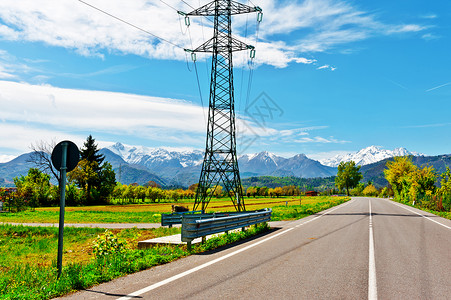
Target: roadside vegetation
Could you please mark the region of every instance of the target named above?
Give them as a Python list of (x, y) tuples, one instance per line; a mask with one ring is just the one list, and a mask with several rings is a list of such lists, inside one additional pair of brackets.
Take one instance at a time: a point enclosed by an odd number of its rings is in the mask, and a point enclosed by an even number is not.
[(321, 196), (312, 198), (316, 198), (316, 202), (312, 203), (304, 203), (304, 200), (302, 200), (302, 205), (276, 206), (271, 209), (273, 210), (271, 220), (273, 221), (290, 220), (299, 219), (322, 211), (350, 200), (350, 197), (331, 197)]
[(140, 229), (130, 229), (107, 231), (101, 229), (85, 228), (66, 228), (64, 254), (63, 260), (64, 264), (61, 277), (57, 280), (56, 262), (57, 236), (58, 228), (28, 227), (4, 225), (0, 225), (0, 252), (3, 254), (0, 259), (0, 299), (48, 299), (59, 296), (111, 280), (118, 277), (172, 261), (188, 255), (208, 251), (258, 234), (266, 231), (270, 228), (264, 223), (242, 232), (233, 232), (209, 239), (206, 243), (193, 245), (192, 250), (188, 251), (185, 245), (177, 246), (159, 246), (143, 250), (137, 249), (137, 241), (146, 238), (156, 237), (181, 232), (178, 228)]
[[(414, 165), (409, 157), (397, 157), (392, 161), (387, 162), (387, 168), (384, 172), (386, 178), (392, 188), (394, 196), (394, 200), (406, 204), (425, 210), (445, 218), (451, 219), (451, 171), (449, 167), (446, 167), (446, 171), (440, 176), (432, 166), (426, 166), (418, 167)], [(438, 179), (440, 179), (440, 184), (437, 184)]]

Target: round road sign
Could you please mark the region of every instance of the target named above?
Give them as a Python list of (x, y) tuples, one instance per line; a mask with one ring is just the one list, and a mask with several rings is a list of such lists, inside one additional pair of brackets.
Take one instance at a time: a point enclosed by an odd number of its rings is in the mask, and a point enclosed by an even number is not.
[(62, 141), (56, 145), (52, 152), (51, 158), (53, 166), (59, 171), (61, 171), (63, 143), (67, 144), (66, 170), (68, 172), (69, 172), (74, 169), (77, 165), (79, 161), (79, 158), (80, 154), (78, 148), (73, 142), (69, 141)]

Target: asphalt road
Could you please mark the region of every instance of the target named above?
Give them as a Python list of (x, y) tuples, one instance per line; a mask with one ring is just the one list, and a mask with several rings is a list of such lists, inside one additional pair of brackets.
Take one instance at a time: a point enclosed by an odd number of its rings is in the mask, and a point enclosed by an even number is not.
[(451, 299), (451, 221), (385, 199), (367, 198), (355, 198), (351, 201), (317, 215), (287, 223), (271, 233), (235, 246), (212, 253), (191, 256), (172, 263), (121, 278), (66, 297), (76, 299), (273, 299)]

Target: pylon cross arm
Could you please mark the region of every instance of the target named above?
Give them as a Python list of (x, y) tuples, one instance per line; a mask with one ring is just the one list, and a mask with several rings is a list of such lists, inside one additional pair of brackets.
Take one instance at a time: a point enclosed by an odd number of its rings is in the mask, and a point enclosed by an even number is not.
[(235, 1), (230, 1), (230, 8), (228, 5), (228, 1), (220, 1), (218, 6), (215, 5), (216, 1), (211, 2), (198, 8), (191, 12), (186, 14), (188, 16), (208, 16), (225, 15), (229, 14), (231, 15), (248, 13), (257, 12), (261, 12), (261, 8), (257, 6), (255, 7), (248, 6)]
[[(250, 45), (248, 45), (232, 37), (232, 41), (231, 45), (228, 44), (228, 40), (224, 38), (224, 40), (219, 37), (218, 36), (218, 41), (217, 44), (216, 42), (217, 52), (228, 52), (230, 47), (232, 52), (239, 51), (241, 51), (249, 49), (254, 49), (254, 46)], [(213, 37), (195, 49), (189, 52), (214, 52), (215, 42)]]

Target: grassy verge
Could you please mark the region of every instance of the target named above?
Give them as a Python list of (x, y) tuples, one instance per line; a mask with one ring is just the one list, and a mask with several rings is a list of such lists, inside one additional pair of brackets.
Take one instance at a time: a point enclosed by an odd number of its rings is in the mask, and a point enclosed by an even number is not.
[[(194, 245), (192, 251), (187, 251), (186, 246), (162, 246), (144, 250), (140, 250), (135, 247), (128, 247), (120, 251), (108, 253), (97, 257), (92, 254), (92, 246), (97, 236), (104, 230), (89, 228), (69, 228), (65, 233), (65, 251), (63, 259), (65, 263), (61, 277), (57, 281), (55, 263), (52, 259), (56, 254), (56, 243), (57, 228), (28, 227), (0, 225), (0, 252), (4, 254), (0, 263), (0, 299), (48, 299), (114, 279), (118, 277), (172, 261), (191, 254), (211, 250), (246, 238), (268, 230), (267, 224), (257, 225), (244, 232), (231, 233), (210, 239), (203, 245)], [(180, 230), (176, 228), (170, 229), (160, 228), (151, 230), (129, 229), (115, 231), (118, 238), (135, 246), (138, 239), (172, 234)], [(70, 256), (77, 250), (77, 255)]]
[(298, 219), (314, 214), (332, 207), (343, 203), (351, 199), (348, 197), (325, 197), (318, 201), (324, 200), (325, 201), (314, 203), (298, 205), (280, 206), (273, 207), (272, 217), (271, 219), (272, 221), (291, 220)]
[[(109, 211), (74, 210), (73, 210), (66, 210), (65, 215), (65, 223), (87, 223), (85, 222), (94, 223), (161, 223), (161, 213), (149, 211), (145, 212), (131, 212), (125, 211), (121, 212)], [(16, 213), (5, 213), (0, 216), (0, 222), (34, 223), (58, 223), (59, 217), (59, 211), (50, 211), (37, 209), (34, 211), (24, 211)]]
[(400, 199), (391, 199), (391, 200), (419, 209), (433, 214), (447, 219), (451, 220), (451, 212), (441, 211), (431, 210), (423, 207), (419, 205), (413, 205), (412, 203), (399, 200)]

